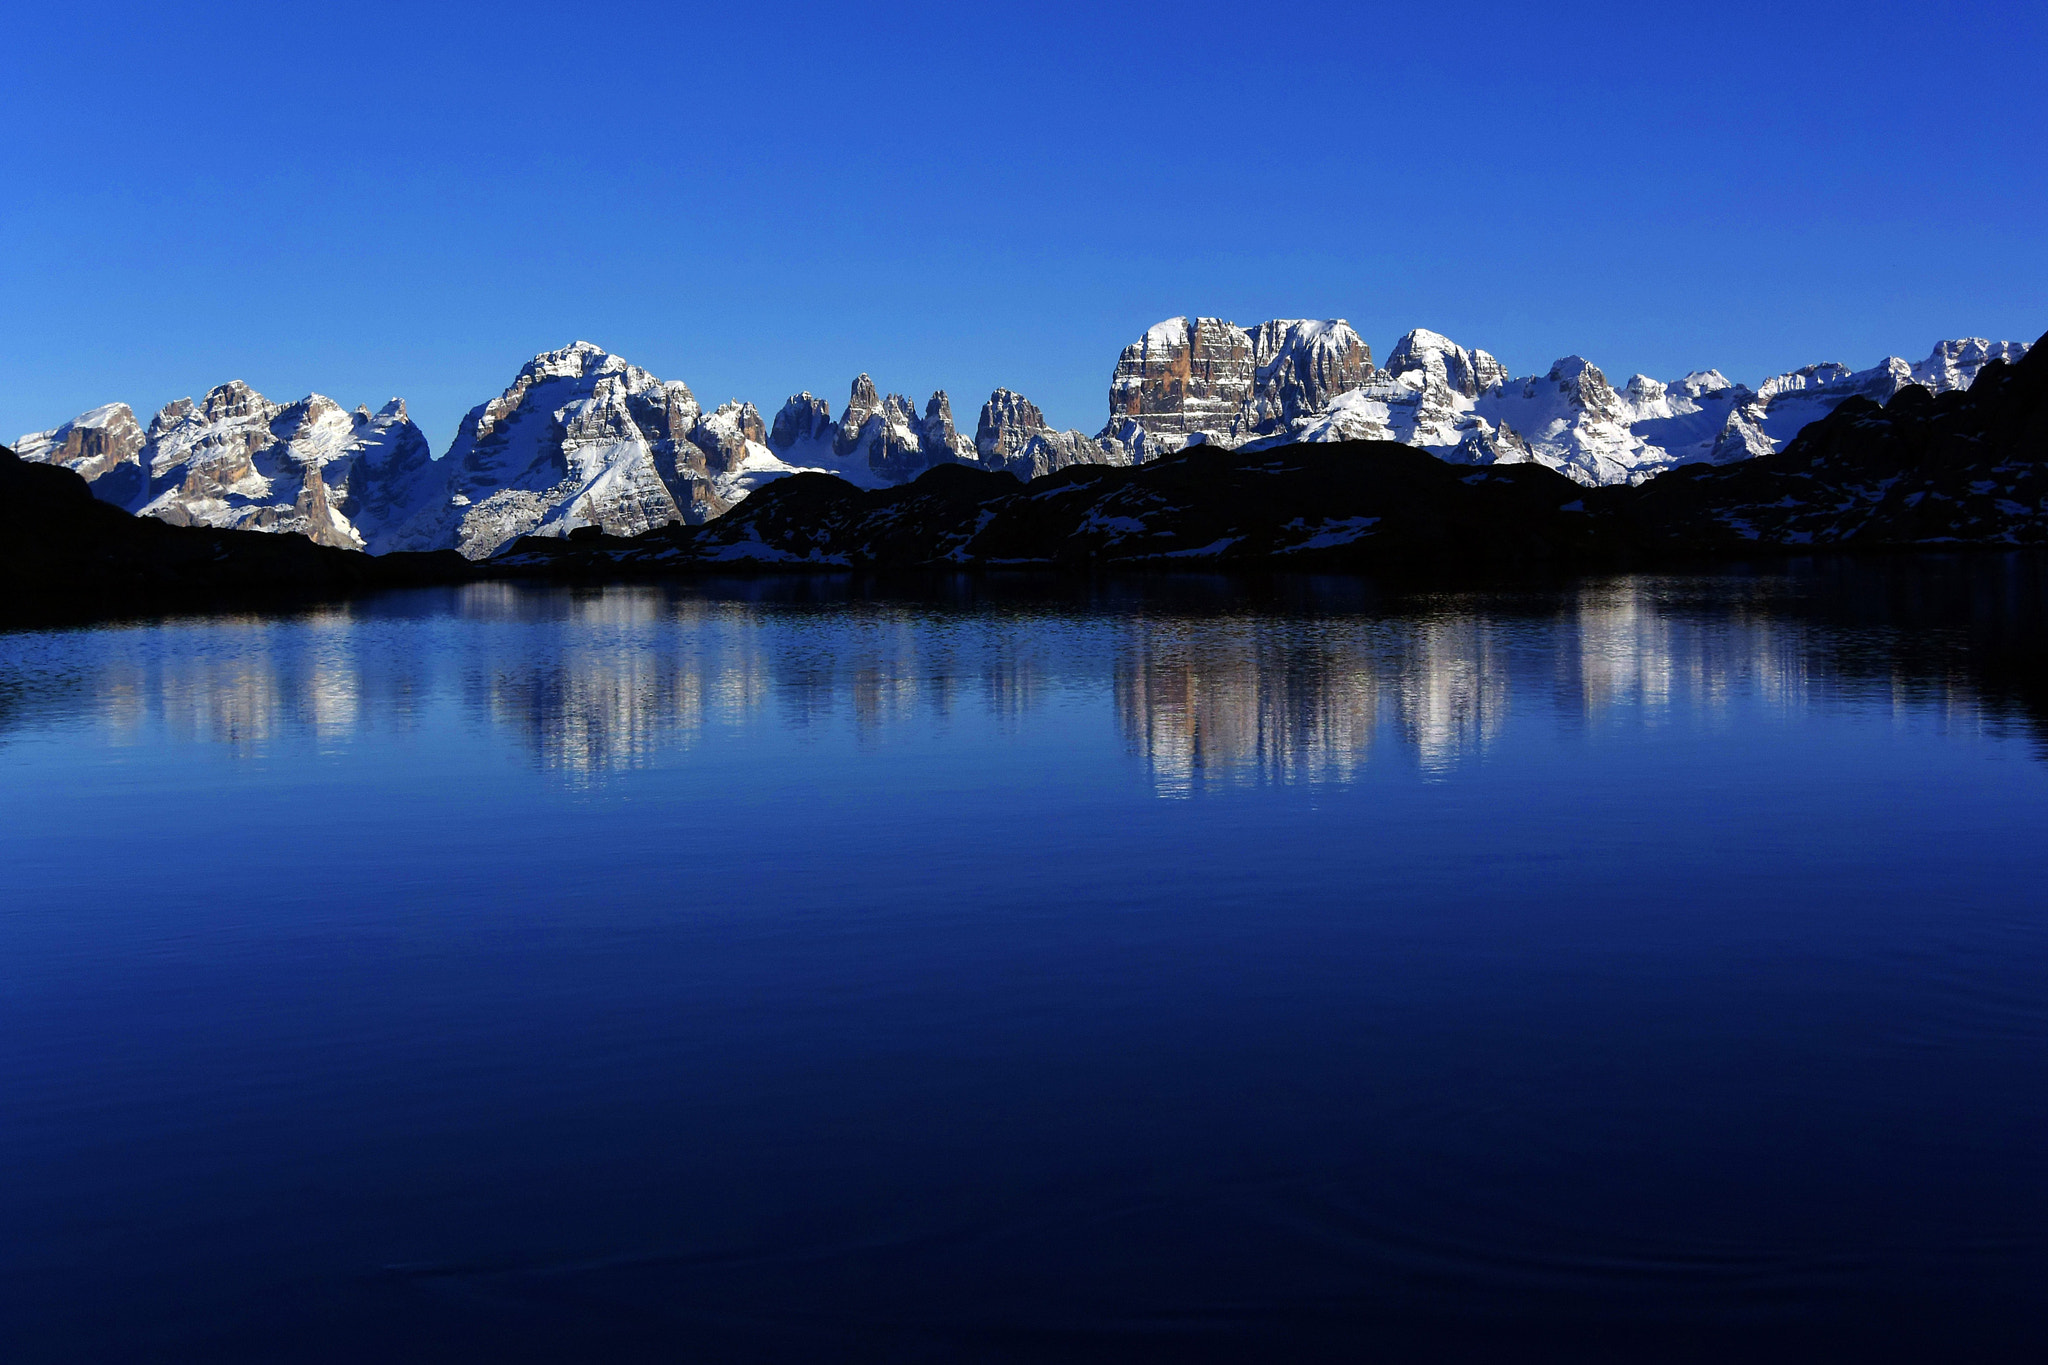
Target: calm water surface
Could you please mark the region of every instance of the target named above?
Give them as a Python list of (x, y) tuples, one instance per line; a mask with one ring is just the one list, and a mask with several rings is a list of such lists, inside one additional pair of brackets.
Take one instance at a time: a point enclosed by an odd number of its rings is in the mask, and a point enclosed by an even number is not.
[(0, 1345), (8, 1360), (732, 1359), (1014, 1360), (2039, 1357), (2048, 1346), (2048, 795), (2040, 565), (1980, 560), (1586, 583), (1560, 591), (1396, 597), (1354, 582), (935, 583), (884, 590), (832, 581), (562, 590), (497, 585), (383, 597), (291, 615), (215, 617), (0, 635)]

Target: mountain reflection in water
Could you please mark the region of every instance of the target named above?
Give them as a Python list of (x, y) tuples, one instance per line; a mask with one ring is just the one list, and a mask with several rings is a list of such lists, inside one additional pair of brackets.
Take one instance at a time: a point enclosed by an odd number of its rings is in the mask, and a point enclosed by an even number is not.
[(992, 719), (1018, 720), (1071, 693), (1111, 695), (1118, 732), (1166, 797), (1246, 784), (1350, 782), (1371, 762), (1398, 762), (1431, 777), (1483, 759), (1513, 717), (1554, 727), (1657, 726), (1681, 717), (1711, 725), (1737, 694), (1783, 710), (1817, 700), (1894, 706), (1954, 727), (2043, 722), (2042, 562), (2018, 556), (1803, 565), (1772, 573), (1602, 579), (1559, 590), (1391, 596), (1347, 578), (1125, 580), (1085, 587), (1033, 580), (936, 579), (879, 586), (843, 580), (730, 580), (679, 587), (536, 588), (503, 583), (399, 594), (281, 617), (217, 617), (99, 635), (91, 651), (68, 651), (60, 634), (29, 650), (0, 651), (0, 724), (59, 706), (88, 711), (109, 731), (207, 739), (248, 755), (289, 734), (338, 746), (360, 730), (408, 730), (436, 694), (458, 697), (466, 715), (519, 744), (540, 767), (584, 783), (690, 746), (708, 731), (777, 724), (799, 730), (845, 724), (859, 737), (977, 707)]
[(218, 616), (0, 635), (0, 1360), (1472, 1360), (2041, 1359), (2048, 1350), (2048, 960), (2043, 563), (2013, 556), (1799, 563), (1766, 570), (1417, 594), (1349, 578), (773, 579), (582, 589), (495, 584), (382, 596), (288, 616)]

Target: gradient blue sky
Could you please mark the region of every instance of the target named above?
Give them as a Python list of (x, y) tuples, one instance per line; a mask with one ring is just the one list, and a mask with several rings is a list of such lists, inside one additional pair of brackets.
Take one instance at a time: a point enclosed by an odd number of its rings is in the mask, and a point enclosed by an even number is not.
[(965, 426), (994, 385), (1019, 388), (1060, 424), (1099, 428), (1116, 350), (1154, 321), (1176, 314), (1349, 317), (1376, 350), (1418, 324), (1495, 351), (1519, 374), (1579, 351), (1619, 378), (1717, 366), (1742, 381), (1811, 361), (1919, 357), (1943, 335), (2032, 339), (2048, 328), (2048, 6), (1916, 5), (1241, 5), (563, 6), (63, 4), (20, 8), (6, 22), (6, 136), (0, 142), (0, 440), (119, 398), (142, 412), (235, 376), (280, 399), (318, 390), (352, 405), (402, 394), (440, 451), (466, 408), (499, 392), (533, 352), (586, 337), (715, 402), (745, 396), (768, 411), (799, 387), (842, 401), (855, 371), (918, 397), (945, 386)]

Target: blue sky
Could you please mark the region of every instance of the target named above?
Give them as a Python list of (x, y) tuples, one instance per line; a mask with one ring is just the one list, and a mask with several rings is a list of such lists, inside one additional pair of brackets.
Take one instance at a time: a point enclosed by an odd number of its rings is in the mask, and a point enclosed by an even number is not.
[(1717, 366), (1741, 381), (1821, 359), (1863, 366), (1955, 334), (2031, 340), (2048, 327), (2047, 7), (2012, 4), (1621, 6), (908, 5), (891, 7), (355, 4), (300, 18), (277, 6), (73, 3), (15, 10), (5, 29), (9, 76), (0, 171), (0, 440), (119, 398), (142, 412), (235, 376), (280, 399), (318, 390), (352, 405), (403, 395), (440, 451), (466, 408), (498, 393), (533, 352), (586, 337), (715, 402), (745, 396), (767, 411), (801, 387), (841, 403), (857, 370), (918, 397), (945, 386), (964, 426), (998, 383), (1024, 391), (1059, 424), (1099, 428), (1117, 349), (1167, 315), (1347, 316), (1379, 354), (1418, 324), (1493, 351), (1522, 374), (1576, 350), (1619, 377)]

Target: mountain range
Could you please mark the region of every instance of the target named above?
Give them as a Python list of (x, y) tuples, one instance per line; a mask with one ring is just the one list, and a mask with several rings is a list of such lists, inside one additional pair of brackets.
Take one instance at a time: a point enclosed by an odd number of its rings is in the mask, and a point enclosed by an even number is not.
[(785, 400), (771, 421), (743, 400), (706, 410), (683, 381), (663, 380), (586, 341), (534, 357), (501, 394), (466, 414), (449, 449), (437, 460), (400, 400), (350, 412), (321, 394), (276, 404), (237, 380), (162, 408), (144, 428), (129, 405), (113, 402), (15, 443), (20, 458), (76, 472), (100, 501), (177, 526), (298, 533), (323, 546), (380, 553), (452, 549), (480, 561), (526, 537), (561, 538), (586, 527), (616, 538), (713, 522), (765, 485), (797, 473), (830, 473), (854, 490), (899, 488), (940, 465), (1040, 479), (1077, 467), (1143, 467), (1196, 445), (1251, 452), (1291, 445), (1390, 441), (1418, 449), (1451, 466), (1542, 465), (1588, 487), (1636, 484), (1684, 465), (1722, 466), (1778, 452), (1802, 429), (1856, 397), (1884, 405), (1909, 387), (1931, 396), (1966, 390), (1989, 361), (2019, 362), (2026, 343), (1945, 340), (1921, 363), (1891, 358), (1860, 372), (1830, 362), (1772, 377), (1752, 389), (1709, 369), (1666, 383), (1636, 374), (1617, 390), (1589, 360), (1566, 356), (1541, 376), (1513, 377), (1496, 357), (1419, 328), (1399, 338), (1382, 365), (1344, 320), (1272, 320), (1248, 329), (1210, 317), (1162, 321), (1122, 351), (1111, 374), (1108, 423), (1095, 435), (1054, 428), (1024, 395), (998, 388), (982, 407), (971, 439), (958, 429), (944, 390), (919, 405), (859, 375), (837, 419), (827, 401), (804, 391)]
[[(1390, 440), (1191, 441), (1138, 463), (1079, 462), (1026, 479), (1024, 447), (991, 444), (996, 459), (938, 458), (902, 483), (901, 456), (928, 456), (951, 424), (939, 402), (913, 424), (907, 404), (882, 402), (838, 428), (813, 421), (807, 439), (846, 475), (811, 469), (777, 475), (720, 514), (693, 523), (666, 510), (704, 510), (685, 495), (735, 493), (766, 459), (743, 407), (693, 414), (684, 394), (588, 356), (535, 370), (523, 395), (466, 427), (463, 458), (432, 463), (393, 433), (397, 414), (293, 412), (233, 393), (161, 425), (198, 420), (243, 436), (191, 443), (187, 479), (200, 489), (266, 477), (279, 487), (264, 520), (339, 536), (359, 470), (391, 474), (388, 522), (428, 543), (446, 533), (492, 540), (523, 521), (533, 526), (481, 562), (450, 549), (371, 555), (311, 538), (137, 516), (93, 494), (84, 472), (118, 470), (122, 429), (110, 413), (64, 437), (65, 460), (29, 462), (0, 447), (0, 616), (142, 611), (500, 577), (603, 578), (735, 571), (1105, 567), (1363, 570), (1397, 576), (1508, 576), (1858, 550), (2001, 548), (2048, 545), (2048, 353), (2037, 343), (2017, 362), (1986, 360), (1967, 389), (1903, 382), (1884, 403), (1852, 393), (1780, 450), (1718, 464), (1694, 462), (1641, 482), (1590, 486), (1532, 458), (1472, 467)], [(553, 451), (575, 461), (584, 486), (615, 476), (614, 505), (639, 499), (641, 529), (625, 535), (588, 520), (558, 535), (546, 523), (564, 507), (497, 475), (530, 458), (549, 476)], [(554, 384), (589, 389), (559, 434), (537, 442), (525, 398)], [(1190, 367), (1177, 393), (1214, 409), (1217, 390)], [(992, 425), (1027, 420), (1019, 400), (993, 400)], [(415, 495), (460, 478), (462, 503)]]

